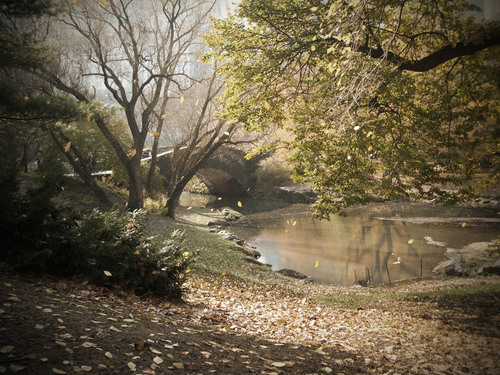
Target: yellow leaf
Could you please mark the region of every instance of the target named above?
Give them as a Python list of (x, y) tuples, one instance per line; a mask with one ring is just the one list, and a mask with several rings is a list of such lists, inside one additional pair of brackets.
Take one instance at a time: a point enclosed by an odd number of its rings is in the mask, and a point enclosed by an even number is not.
[(52, 102), (49, 100), (47, 100), (46, 103), (48, 105)]
[(154, 270), (150, 273), (154, 275), (158, 274), (158, 271), (157, 270)]
[(183, 253), (184, 258), (185, 257), (188, 257), (189, 255), (189, 251), (188, 253), (187, 251)]
[(373, 150), (373, 146), (369, 146), (368, 149), (369, 152)]
[(226, 272), (224, 272), (220, 275), (225, 276), (226, 274)]
[(237, 205), (239, 206), (237, 207), (242, 207), (242, 202), (240, 201), (238, 201)]
[(158, 132), (154, 132), (153, 134), (154, 136), (158, 136), (161, 134)]
[(25, 101), (29, 100), (29, 98), (30, 97), (26, 96), (24, 98)]
[(463, 224), (462, 222), (462, 226), (464, 229), (467, 225), (467, 224), (465, 221)]
[(185, 99), (184, 100), (184, 96), (181, 96), (180, 101), (181, 105), (183, 103)]
[(271, 106), (267, 101), (264, 101), (263, 105), (266, 110), (270, 110)]
[(137, 151), (138, 150), (134, 149), (131, 151), (131, 157), (134, 157), (136, 155)]
[(165, 119), (167, 117), (166, 114), (164, 114), (160, 117), (163, 119)]
[(64, 152), (68, 152), (71, 146), (71, 141), (69, 141), (66, 145), (64, 149)]
[(313, 7), (309, 9), (313, 12), (316, 12), (318, 9), (318, 7)]
[(134, 253), (134, 255), (140, 255), (140, 253), (137, 249)]
[(90, 122), (91, 121), (91, 117), (89, 114), (87, 117), (87, 121)]
[(104, 64), (100, 61), (96, 64), (100, 65)]
[(319, 260), (316, 260), (315, 267), (315, 268), (319, 267)]
[(314, 45), (311, 46), (311, 50), (313, 53), (316, 49), (316, 46)]
[(413, 239), (409, 239), (408, 242), (408, 244), (411, 244), (415, 241)]

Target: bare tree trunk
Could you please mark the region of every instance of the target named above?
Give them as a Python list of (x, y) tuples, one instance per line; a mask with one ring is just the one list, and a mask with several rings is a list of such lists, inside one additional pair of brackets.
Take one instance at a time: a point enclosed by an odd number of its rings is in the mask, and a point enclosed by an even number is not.
[[(148, 173), (147, 177), (145, 190), (146, 196), (151, 197), (153, 196), (153, 185), (155, 174), (156, 174), (157, 158), (159, 143), (159, 136), (156, 136), (154, 140), (151, 152), (151, 164)], [(157, 133), (160, 134), (162, 130), (162, 123), (161, 121), (157, 128)]]

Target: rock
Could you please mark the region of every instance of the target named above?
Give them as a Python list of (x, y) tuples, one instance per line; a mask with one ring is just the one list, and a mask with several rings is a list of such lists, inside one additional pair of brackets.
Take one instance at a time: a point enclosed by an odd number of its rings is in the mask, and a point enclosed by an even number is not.
[(219, 220), (210, 221), (206, 224), (210, 227), (227, 227), (231, 224), (227, 221), (222, 219), (217, 219)]
[(300, 279), (307, 279), (309, 278), (305, 275), (297, 271), (289, 269), (282, 269), (277, 271), (275, 271), (285, 276)]
[(246, 261), (250, 263), (256, 264), (258, 265), (271, 267), (271, 266), (260, 262), (256, 259), (251, 256), (247, 256), (243, 259)]
[(315, 192), (311, 189), (307, 187), (299, 186), (293, 187), (277, 187), (272, 190), (271, 197), (274, 199), (291, 203), (312, 203), (318, 198)]
[(460, 258), (456, 258), (454, 259), (450, 259), (441, 263), (433, 269), (433, 272), (439, 274), (443, 273), (446, 275), (452, 276), (461, 275), (463, 274), (463, 262)]
[(480, 275), (500, 275), (500, 260), (498, 260), (494, 263), (489, 265), (484, 265), (480, 267), (476, 272)]
[(255, 259), (257, 259), (261, 257), (261, 254), (251, 246), (246, 244), (242, 245), (235, 244), (235, 249), (245, 254), (245, 255), (253, 257)]

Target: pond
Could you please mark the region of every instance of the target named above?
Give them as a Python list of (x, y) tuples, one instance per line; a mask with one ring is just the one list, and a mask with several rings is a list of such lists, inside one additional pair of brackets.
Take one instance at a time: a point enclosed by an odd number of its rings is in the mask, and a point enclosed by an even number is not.
[(317, 282), (352, 286), (356, 280), (369, 278), (376, 283), (422, 277), (436, 276), (431, 271), (441, 261), (447, 248), (459, 249), (473, 242), (491, 241), (500, 234), (500, 215), (496, 210), (464, 208), (452, 208), (414, 203), (393, 203), (373, 204), (349, 210), (347, 216), (332, 216), (330, 221), (314, 219), (307, 214), (308, 206), (296, 205), (252, 213), (252, 201), (244, 201), (241, 208), (233, 201), (212, 199), (207, 205), (231, 206), (245, 214), (245, 220), (235, 223), (230, 230), (239, 237), (256, 246), (262, 256), (259, 260), (272, 266), (274, 270), (286, 268), (301, 272)]

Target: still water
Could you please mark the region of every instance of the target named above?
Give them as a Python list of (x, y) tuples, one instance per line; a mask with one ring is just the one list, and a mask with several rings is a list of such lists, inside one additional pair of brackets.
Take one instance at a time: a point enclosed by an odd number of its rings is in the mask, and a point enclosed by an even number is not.
[[(432, 270), (443, 258), (447, 248), (459, 249), (473, 242), (490, 241), (500, 235), (500, 214), (494, 210), (449, 208), (410, 203), (393, 203), (375, 204), (350, 210), (346, 217), (332, 216), (330, 221), (318, 220), (307, 215), (307, 205), (296, 205), (253, 213), (244, 200), (242, 209), (233, 202), (220, 202), (221, 207), (225, 203), (240, 211), (249, 210), (244, 220), (233, 225), (230, 230), (241, 238), (254, 245), (262, 255), (261, 261), (272, 265), (274, 270), (285, 268), (294, 269), (308, 276), (317, 282), (345, 285), (353, 285), (356, 279), (366, 279), (368, 271), (374, 283), (387, 283), (390, 277), (391, 281), (433, 276)], [(217, 205), (217, 201), (212, 200), (212, 205)]]

